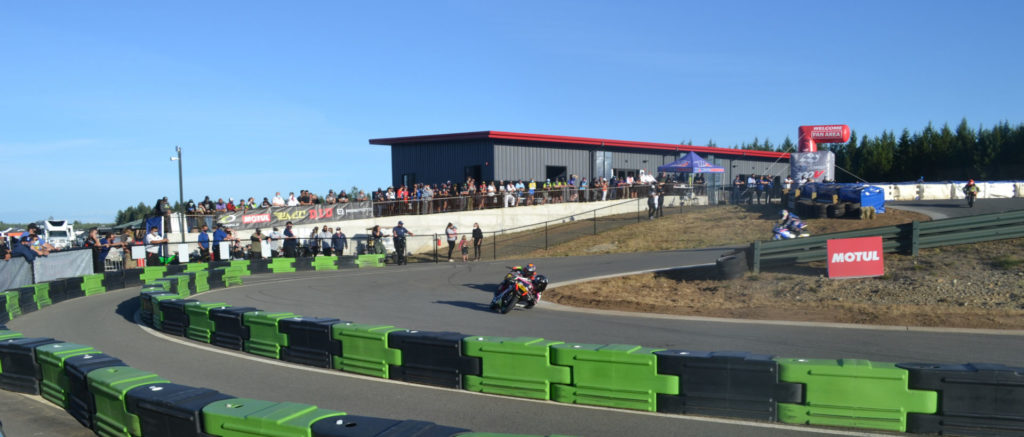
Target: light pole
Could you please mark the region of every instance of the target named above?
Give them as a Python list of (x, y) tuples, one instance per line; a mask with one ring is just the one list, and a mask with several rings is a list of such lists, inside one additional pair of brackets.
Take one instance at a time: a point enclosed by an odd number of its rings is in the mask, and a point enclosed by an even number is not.
[[(170, 157), (171, 161), (177, 161), (178, 165), (179, 187), (179, 207), (185, 208), (183, 200), (183, 189), (182, 166), (182, 150), (180, 146), (176, 146), (177, 157)], [(185, 241), (184, 211), (178, 212), (179, 218), (179, 230), (181, 234), (181, 242), (184, 243)]]

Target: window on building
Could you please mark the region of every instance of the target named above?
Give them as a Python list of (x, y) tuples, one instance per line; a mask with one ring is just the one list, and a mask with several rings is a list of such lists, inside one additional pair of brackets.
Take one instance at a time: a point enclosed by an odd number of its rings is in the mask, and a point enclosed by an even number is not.
[(546, 166), (546, 179), (553, 181), (560, 179), (567, 179), (567, 167), (563, 166)]
[(616, 175), (619, 179), (623, 179), (631, 176), (635, 178), (639, 176), (639, 170), (635, 169), (616, 169), (615, 171)]

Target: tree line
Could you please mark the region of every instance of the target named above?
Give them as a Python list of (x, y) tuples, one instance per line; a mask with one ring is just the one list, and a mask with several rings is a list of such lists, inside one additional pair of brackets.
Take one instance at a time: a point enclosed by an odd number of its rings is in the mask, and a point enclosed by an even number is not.
[[(836, 154), (837, 182), (898, 182), (923, 178), (927, 181), (962, 180), (968, 179), (995, 180), (1024, 179), (1024, 122), (1012, 126), (1007, 120), (990, 127), (980, 126), (976, 129), (971, 128), (965, 117), (954, 130), (947, 123), (937, 130), (931, 122), (923, 130), (912, 133), (905, 127), (897, 137), (894, 131), (884, 131), (875, 137), (859, 136), (852, 130), (850, 142), (834, 144), (818, 144), (819, 150), (830, 150)], [(782, 144), (774, 145), (767, 138), (762, 142), (755, 138), (752, 143), (742, 143), (738, 149), (786, 152), (796, 152), (796, 146), (788, 136)], [(714, 141), (709, 141), (709, 146), (714, 146)]]

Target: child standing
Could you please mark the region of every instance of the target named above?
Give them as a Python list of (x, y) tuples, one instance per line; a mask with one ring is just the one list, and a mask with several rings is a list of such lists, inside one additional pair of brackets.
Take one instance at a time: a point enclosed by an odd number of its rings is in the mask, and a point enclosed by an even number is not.
[(468, 240), (464, 234), (460, 240), (458, 245), (462, 255), (463, 262), (468, 262), (469, 248)]

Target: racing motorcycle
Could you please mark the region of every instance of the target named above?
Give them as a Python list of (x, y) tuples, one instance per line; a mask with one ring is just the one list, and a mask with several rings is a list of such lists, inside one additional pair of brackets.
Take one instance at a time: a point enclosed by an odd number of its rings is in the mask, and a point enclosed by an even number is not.
[(789, 213), (784, 210), (782, 214), (783, 218), (783, 222), (778, 224), (774, 227), (772, 240), (780, 240), (804, 237), (808, 237), (811, 235), (807, 231), (807, 225), (794, 214)]
[(521, 302), (528, 309), (536, 305), (541, 300), (541, 294), (546, 288), (548, 281), (544, 275), (536, 275), (532, 280), (523, 274), (520, 269), (512, 268), (505, 276), (490, 304), (490, 308), (502, 314), (507, 314)]

